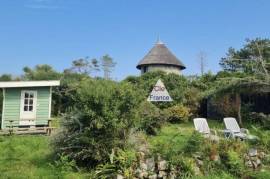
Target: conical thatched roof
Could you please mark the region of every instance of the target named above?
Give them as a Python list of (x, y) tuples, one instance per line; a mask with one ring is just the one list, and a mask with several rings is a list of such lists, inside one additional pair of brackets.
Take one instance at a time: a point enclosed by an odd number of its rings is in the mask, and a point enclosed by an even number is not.
[(186, 68), (182, 62), (166, 47), (166, 45), (161, 42), (159, 42), (155, 44), (155, 45), (148, 53), (139, 63), (137, 66), (138, 69), (141, 69), (142, 66), (153, 64), (160, 65), (168, 65), (177, 66), (181, 68), (179, 69), (184, 69)]

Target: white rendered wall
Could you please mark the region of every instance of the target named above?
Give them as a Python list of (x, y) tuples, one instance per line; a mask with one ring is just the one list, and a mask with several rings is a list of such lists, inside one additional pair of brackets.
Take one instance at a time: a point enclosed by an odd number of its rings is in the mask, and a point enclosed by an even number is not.
[[(179, 67), (172, 66), (160, 65), (150, 65), (148, 66), (147, 67), (146, 72), (153, 71), (163, 71), (167, 73), (172, 73), (180, 75), (181, 73), (181, 71)], [(144, 72), (143, 69), (144, 71), (144, 67), (142, 67), (141, 70), (141, 74), (145, 73)]]

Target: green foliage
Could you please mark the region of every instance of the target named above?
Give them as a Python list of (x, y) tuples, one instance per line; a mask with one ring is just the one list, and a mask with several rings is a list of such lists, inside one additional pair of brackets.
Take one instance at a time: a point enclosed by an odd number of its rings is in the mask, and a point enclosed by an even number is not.
[(95, 169), (94, 175), (93, 178), (101, 178), (99, 179), (113, 178), (118, 174), (120, 174), (124, 176), (126, 178), (132, 178), (134, 170), (133, 172), (134, 165), (136, 162), (136, 156), (134, 151), (130, 150), (125, 150), (117, 149), (116, 151), (112, 150), (114, 151), (110, 154), (110, 162), (103, 164), (98, 165)]
[(241, 176), (243, 173), (244, 168), (244, 164), (243, 159), (238, 155), (240, 154), (232, 150), (229, 150), (227, 154), (227, 160), (225, 164), (227, 165), (229, 172), (237, 176)]
[(24, 67), (23, 69), (24, 73), (22, 77), (23, 80), (59, 80), (61, 75), (50, 66), (46, 64), (42, 64), (44, 65), (40, 65), (34, 66), (36, 67), (32, 69), (28, 67)]
[(181, 178), (185, 177), (183, 178), (188, 178), (194, 175), (195, 174), (195, 170), (196, 164), (193, 158), (181, 157), (179, 155), (179, 159), (177, 160), (177, 164), (175, 164), (180, 166), (180, 171), (181, 171), (180, 176)]
[(187, 154), (191, 155), (201, 150), (202, 145), (204, 141), (204, 139), (201, 134), (195, 131), (194, 131), (192, 135), (188, 140), (184, 148), (184, 152)]
[(76, 164), (74, 160), (69, 160), (69, 158), (67, 156), (63, 155), (58, 155), (58, 159), (53, 162), (54, 163), (50, 165), (51, 167), (56, 169), (60, 172), (62, 173), (66, 173), (72, 171), (76, 168)]
[(138, 110), (137, 108), (137, 125), (136, 125), (139, 130), (143, 130), (144, 131), (148, 134), (155, 135), (163, 124), (166, 122), (166, 116), (165, 112), (160, 109), (153, 104), (147, 101), (140, 103)]
[(268, 171), (251, 171), (253, 172), (249, 172), (245, 174), (245, 178), (254, 179), (266, 179), (270, 178), (270, 172)]
[(87, 167), (92, 167), (98, 164), (109, 162), (109, 155), (112, 149), (117, 147), (122, 148), (125, 146), (127, 137), (130, 129), (134, 126), (134, 110), (137, 105), (136, 95), (130, 85), (103, 80), (83, 80), (79, 85), (73, 97), (75, 104), (73, 111), (63, 119), (63, 130), (56, 138), (54, 142), (55, 149), (57, 153), (64, 154), (68, 156), (71, 160), (75, 160), (79, 165)]
[(84, 57), (86, 58), (81, 58), (77, 60), (72, 61), (72, 67), (68, 69), (65, 70), (64, 73), (72, 73), (86, 75), (90, 75), (93, 71), (97, 71), (99, 70), (98, 67), (99, 67), (98, 62), (95, 58), (90, 60), (89, 59), (88, 57)]
[(10, 74), (4, 74), (0, 76), (0, 81), (12, 81), (12, 75)]
[(0, 171), (1, 175), (0, 178), (12, 178), (16, 179), (27, 178), (31, 179), (42, 178), (83, 178), (87, 176), (82, 173), (76, 172), (71, 170), (60, 172), (56, 166), (54, 166), (54, 160), (51, 156), (52, 152), (51, 148), (49, 144), (50, 138), (47, 136), (38, 136), (26, 135), (18, 136), (12, 135), (14, 136), (0, 136)]
[(270, 140), (269, 135), (270, 137), (270, 131), (268, 130), (264, 131), (262, 128), (258, 128), (257, 126), (257, 128), (253, 126), (253, 128), (252, 133), (258, 137), (259, 139), (253, 142), (254, 141), (251, 141), (253, 145), (254, 145), (263, 149), (266, 151), (270, 148)]
[(114, 62), (113, 58), (112, 58), (107, 54), (103, 56), (102, 56), (100, 60), (101, 62), (101, 67), (104, 73), (104, 78), (107, 79), (111, 79), (111, 74), (116, 64), (116, 62)]
[(173, 99), (174, 101), (170, 103), (158, 102), (152, 103), (161, 109), (163, 109), (175, 105), (173, 104), (178, 104), (183, 102), (185, 97), (185, 93), (188, 87), (189, 82), (188, 81), (184, 76), (180, 76), (175, 74), (166, 74), (165, 72), (159, 71), (152, 71), (154, 72), (149, 72), (144, 74), (139, 77), (128, 77), (122, 82), (126, 82), (132, 84), (137, 91), (139, 92), (142, 99), (146, 100), (148, 96), (152, 90), (158, 79), (161, 79), (170, 95)]
[(181, 105), (176, 105), (168, 108), (166, 109), (168, 114), (168, 121), (173, 122), (186, 122), (188, 121), (190, 116), (191, 116), (190, 110), (189, 108), (184, 106), (180, 104)]
[[(256, 38), (258, 39), (251, 40), (247, 40), (245, 45), (244, 46), (244, 47), (239, 50), (234, 50), (236, 49), (232, 48), (229, 49), (226, 57), (221, 59), (220, 64), (225, 71), (239, 72), (243, 72), (253, 74), (251, 73), (256, 73), (259, 71), (263, 71), (262, 67), (259, 60), (257, 60), (261, 58), (267, 64), (269, 64), (270, 58), (270, 40), (268, 39), (264, 39)], [(269, 70), (269, 65), (265, 67)]]

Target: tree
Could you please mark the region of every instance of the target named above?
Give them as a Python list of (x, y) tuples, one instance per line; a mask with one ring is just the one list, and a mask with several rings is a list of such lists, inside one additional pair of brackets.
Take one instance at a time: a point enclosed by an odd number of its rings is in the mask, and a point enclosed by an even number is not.
[(200, 66), (201, 76), (204, 74), (206, 65), (206, 53), (202, 51), (200, 51), (198, 55), (199, 65)]
[(66, 70), (67, 71), (73, 72), (74, 73), (85, 74), (89, 75), (94, 71), (98, 71), (99, 69), (98, 61), (94, 58), (90, 60), (89, 59), (88, 57), (84, 57), (86, 58), (81, 58), (77, 60), (72, 61), (72, 67)]
[(231, 47), (228, 51), (226, 57), (222, 58), (220, 62), (221, 67), (226, 71), (235, 72), (243, 72), (251, 74), (264, 72), (265, 73), (270, 70), (270, 40), (268, 39), (263, 39), (257, 38), (253, 40), (247, 39), (245, 44), (244, 47), (239, 50), (237, 50)]
[(10, 74), (4, 74), (0, 76), (0, 81), (12, 81), (12, 75)]
[(23, 69), (24, 73), (22, 77), (23, 80), (59, 80), (61, 76), (61, 74), (54, 70), (51, 66), (46, 64), (41, 64), (43, 65), (37, 65), (32, 69), (28, 67), (24, 67)]
[(108, 55), (104, 55), (101, 59), (100, 62), (101, 60), (101, 66), (104, 73), (104, 78), (107, 79), (111, 79), (111, 74), (116, 64), (116, 62), (114, 62), (112, 58)]

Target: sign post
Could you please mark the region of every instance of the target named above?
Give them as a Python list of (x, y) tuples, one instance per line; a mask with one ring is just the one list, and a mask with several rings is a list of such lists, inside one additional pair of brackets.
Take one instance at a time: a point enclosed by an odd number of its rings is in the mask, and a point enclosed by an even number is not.
[(165, 87), (165, 86), (161, 80), (159, 79), (154, 87), (152, 91), (147, 99), (147, 101), (154, 101), (159, 102), (157, 101), (169, 102), (173, 101)]

